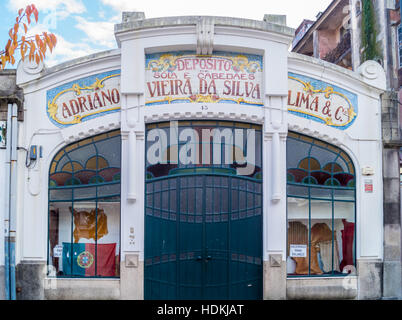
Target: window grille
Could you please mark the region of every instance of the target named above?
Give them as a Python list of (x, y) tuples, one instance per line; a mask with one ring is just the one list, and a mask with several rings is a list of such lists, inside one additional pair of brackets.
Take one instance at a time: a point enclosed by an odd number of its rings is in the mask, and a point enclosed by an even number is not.
[(299, 134), (289, 132), (287, 147), (287, 248), (288, 276), (326, 276), (345, 275), (355, 264), (356, 197), (355, 182), (355, 170), (351, 159), (345, 152), (338, 148), (322, 141)]
[(120, 179), (121, 157), (121, 139), (119, 131), (112, 131), (73, 143), (63, 148), (56, 154), (51, 163), (49, 173), (48, 249), (48, 264), (53, 270), (48, 273), (60, 277), (118, 277), (120, 272)]

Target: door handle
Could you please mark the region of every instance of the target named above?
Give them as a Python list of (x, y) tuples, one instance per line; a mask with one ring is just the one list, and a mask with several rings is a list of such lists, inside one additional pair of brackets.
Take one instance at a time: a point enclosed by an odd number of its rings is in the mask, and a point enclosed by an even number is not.
[[(202, 256), (197, 256), (196, 261), (202, 261), (203, 260)], [(205, 259), (205, 261), (207, 261), (212, 260), (212, 256), (207, 256)]]

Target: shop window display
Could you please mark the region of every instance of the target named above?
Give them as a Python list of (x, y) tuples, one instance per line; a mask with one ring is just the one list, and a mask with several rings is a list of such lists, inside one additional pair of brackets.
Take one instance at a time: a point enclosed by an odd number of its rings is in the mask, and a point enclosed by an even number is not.
[(55, 275), (59, 277), (118, 277), (120, 272), (120, 179), (121, 157), (121, 139), (119, 131), (112, 131), (80, 141), (65, 147), (56, 154), (50, 166), (49, 180), (48, 263), (49, 267), (49, 275)]
[(326, 276), (343, 275), (351, 270), (350, 266), (355, 266), (355, 169), (349, 156), (342, 150), (334, 146), (313, 138), (290, 132), (288, 137), (287, 148), (287, 218), (288, 222), (287, 231), (287, 256), (288, 276)]

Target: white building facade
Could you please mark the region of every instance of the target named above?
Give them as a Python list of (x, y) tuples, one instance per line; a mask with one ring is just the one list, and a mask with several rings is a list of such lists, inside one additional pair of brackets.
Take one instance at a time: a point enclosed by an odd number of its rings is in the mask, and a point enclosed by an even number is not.
[[(50, 68), (20, 64), (17, 70), (17, 85), (24, 90), (24, 121), (19, 124), (18, 145), (29, 151), (18, 149), (17, 214), (16, 231), (17, 299), (241, 299), (373, 299), (381, 297), (383, 245), (381, 94), (385, 88), (385, 75), (380, 65), (369, 60), (354, 72), (308, 57), (287, 52), (294, 35), (281, 16), (265, 16), (263, 21), (221, 17), (180, 17), (147, 19), (140, 13), (123, 13), (123, 23), (114, 26), (118, 49), (78, 59)], [(212, 132), (204, 150), (199, 140), (203, 129)], [(243, 176), (239, 172), (246, 162), (254, 169)], [(202, 162), (209, 151), (212, 161)], [(225, 140), (225, 144), (216, 149), (215, 144)], [(252, 138), (253, 149), (244, 137)]]

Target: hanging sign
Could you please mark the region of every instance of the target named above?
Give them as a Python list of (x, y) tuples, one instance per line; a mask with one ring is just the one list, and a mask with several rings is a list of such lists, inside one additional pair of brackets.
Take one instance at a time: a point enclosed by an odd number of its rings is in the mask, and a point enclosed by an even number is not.
[(292, 73), (289, 73), (288, 80), (288, 111), (293, 114), (316, 121), (341, 130), (348, 128), (353, 123), (357, 116), (358, 111), (357, 100), (357, 95), (338, 87), (316, 79)]
[(172, 52), (168, 53), (146, 54), (146, 76), (145, 93), (146, 105), (155, 105), (179, 103), (229, 103), (254, 106), (263, 106), (262, 87), (262, 81), (263, 63), (262, 56), (235, 53), (219, 52), (207, 56), (197, 55), (192, 52)]
[(297, 245), (291, 244), (290, 247), (290, 257), (306, 257), (307, 255), (307, 246), (305, 245)]
[(290, 247), (290, 252), (289, 256), (293, 258), (303, 258), (307, 257), (307, 246), (303, 244), (291, 244)]
[(61, 127), (68, 126), (86, 121), (107, 113), (115, 112), (119, 110), (121, 105), (120, 86), (120, 70), (115, 70), (94, 75), (76, 80), (47, 91), (47, 113), (49, 118), (56, 126)]

